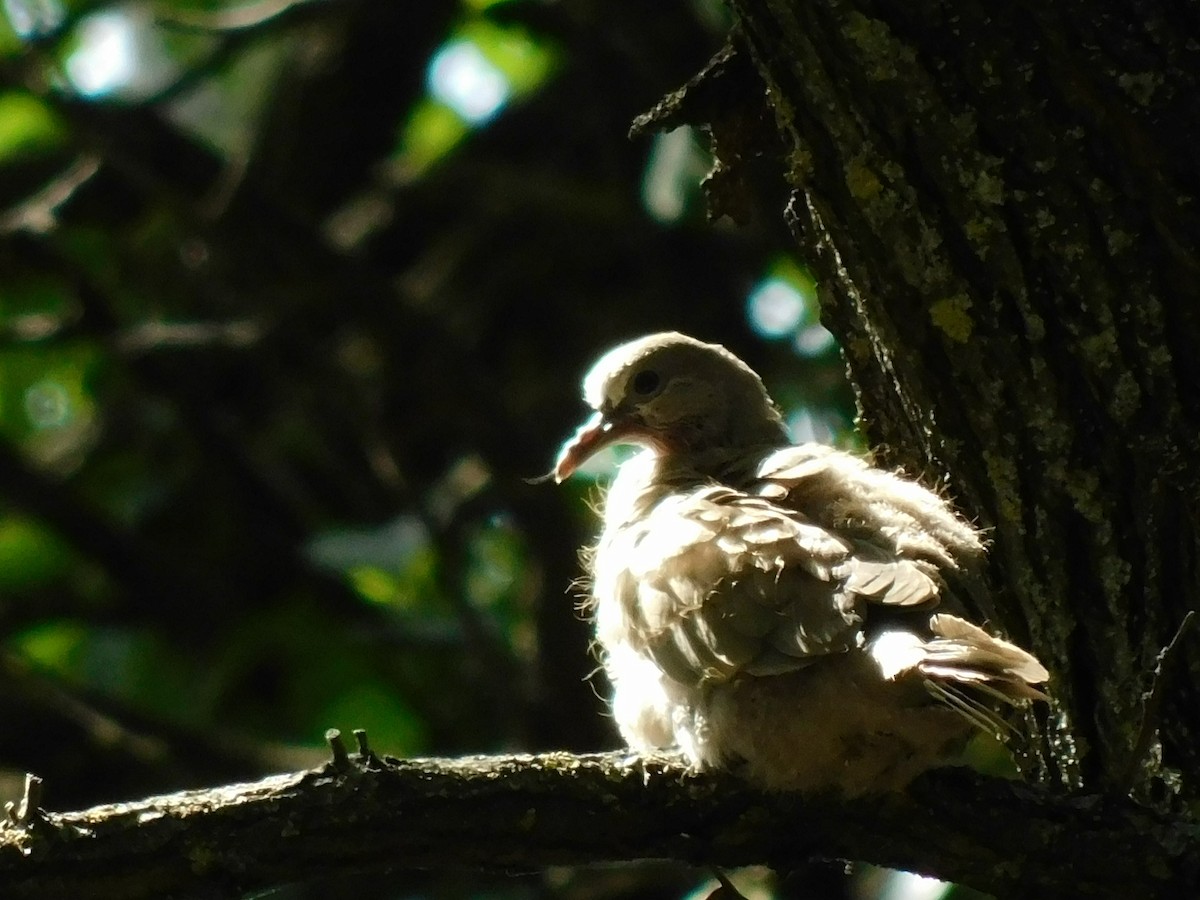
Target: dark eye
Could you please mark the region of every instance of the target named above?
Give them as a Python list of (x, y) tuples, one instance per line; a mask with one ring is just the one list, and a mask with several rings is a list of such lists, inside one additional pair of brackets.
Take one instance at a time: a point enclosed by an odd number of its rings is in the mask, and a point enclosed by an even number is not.
[(660, 377), (658, 373), (652, 370), (643, 370), (634, 376), (632, 382), (632, 386), (635, 393), (639, 395), (647, 395), (655, 391), (660, 385)]

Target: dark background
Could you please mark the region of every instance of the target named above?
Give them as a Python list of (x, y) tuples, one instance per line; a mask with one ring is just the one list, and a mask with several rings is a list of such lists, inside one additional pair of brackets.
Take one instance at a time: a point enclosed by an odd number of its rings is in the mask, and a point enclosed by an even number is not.
[[(588, 476), (560, 488), (525, 482), (548, 469), (559, 444), (583, 418), (578, 379), (601, 350), (650, 330), (677, 329), (724, 343), (761, 371), (794, 423), (797, 437), (848, 441), (852, 409), (837, 350), (817, 323), (813, 286), (780, 221), (707, 221), (698, 185), (709, 164), (703, 134), (626, 137), (632, 118), (692, 76), (720, 45), (730, 22), (722, 5), (704, 0), (513, 2), (96, 3), (10, 0), (0, 27), (0, 632), (0, 761), (12, 799), (26, 770), (45, 777), (45, 806), (63, 809), (296, 768), (322, 760), (324, 729), (365, 727), (378, 751), (397, 756), (616, 746), (573, 593), (578, 548), (593, 532)], [(579, 880), (530, 881), (520, 890), (581, 891)], [(436, 888), (455, 896), (470, 884)]]

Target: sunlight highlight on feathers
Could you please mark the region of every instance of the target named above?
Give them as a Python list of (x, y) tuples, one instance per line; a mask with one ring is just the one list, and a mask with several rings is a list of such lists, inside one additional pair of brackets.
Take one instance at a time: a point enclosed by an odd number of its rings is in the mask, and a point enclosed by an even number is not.
[(754, 372), (722, 348), (672, 333), (645, 337), (605, 354), (585, 378), (585, 397), (596, 411), (583, 433), (560, 454), (566, 472), (610, 441), (628, 441), (644, 448), (621, 466), (600, 507), (603, 528), (596, 544), (583, 553), (600, 661), (613, 687), (612, 715), (627, 744), (642, 752), (677, 747), (696, 768), (744, 765), (747, 776), (769, 788), (836, 788), (848, 794), (898, 789), (922, 771), (952, 757), (974, 728), (998, 735), (1010, 727), (992, 705), (1003, 707), (1045, 697), (1036, 687), (1049, 675), (1029, 653), (953, 615), (932, 613), (950, 590), (946, 577), (982, 558), (981, 534), (935, 492), (853, 455), (818, 444), (789, 445), (777, 410)]

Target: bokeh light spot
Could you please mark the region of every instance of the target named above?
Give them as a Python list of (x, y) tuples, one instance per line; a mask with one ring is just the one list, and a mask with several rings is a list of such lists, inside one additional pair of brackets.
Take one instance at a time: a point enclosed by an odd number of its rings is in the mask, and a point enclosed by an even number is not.
[(509, 97), (510, 89), (507, 77), (489, 61), (474, 42), (465, 40), (448, 43), (433, 56), (428, 69), (428, 86), (431, 94), (452, 109), (467, 122), (473, 125), (480, 125), (491, 119), (503, 106)]
[(780, 338), (792, 334), (804, 320), (806, 310), (805, 299), (797, 287), (788, 281), (778, 277), (770, 277), (758, 283), (752, 290), (747, 299), (747, 314), (751, 325), (757, 333), (768, 338)]
[(941, 900), (949, 891), (952, 886), (933, 878), (908, 872), (896, 871), (891, 873), (878, 895), (878, 900)]
[(64, 6), (57, 0), (4, 0), (3, 8), (14, 33), (23, 40), (35, 39), (51, 33), (57, 29), (64, 21), (66, 12)]
[(789, 413), (786, 419), (786, 426), (791, 440), (795, 443), (815, 442), (829, 444), (835, 441), (837, 432), (832, 423), (809, 408), (801, 407)]
[(658, 221), (666, 223), (675, 222), (683, 216), (692, 197), (698, 193), (698, 183), (710, 164), (706, 155), (698, 145), (693, 128), (682, 127), (663, 134), (656, 135), (648, 159), (642, 186), (642, 199), (644, 207)]
[(46, 379), (32, 385), (24, 392), (24, 404), (26, 413), (32, 425), (39, 429), (57, 428), (68, 424), (71, 418), (72, 408), (70, 396), (66, 388), (57, 381)]
[(135, 27), (130, 18), (121, 10), (108, 10), (85, 18), (79, 27), (79, 47), (66, 61), (67, 76), (76, 90), (85, 97), (99, 97), (123, 88), (134, 78), (137, 62)]
[(820, 324), (813, 324), (804, 328), (796, 334), (794, 345), (798, 354), (807, 357), (814, 357), (822, 355), (833, 347), (836, 341), (835, 336)]

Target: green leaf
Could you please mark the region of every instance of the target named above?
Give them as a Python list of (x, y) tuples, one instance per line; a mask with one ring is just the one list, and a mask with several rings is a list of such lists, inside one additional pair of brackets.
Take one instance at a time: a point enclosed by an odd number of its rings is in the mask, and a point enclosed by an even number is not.
[(70, 556), (67, 546), (52, 532), (36, 521), (13, 515), (0, 518), (0, 591), (50, 582), (62, 574)]
[(25, 92), (10, 91), (0, 94), (0, 164), (44, 152), (62, 145), (66, 136), (66, 129), (60, 119), (38, 98)]
[(522, 28), (511, 26), (502, 26), (482, 18), (477, 18), (466, 23), (451, 39), (467, 39), (476, 44), (481, 52), (507, 79), (514, 95), (519, 96), (526, 94), (542, 84), (550, 74), (556, 59), (554, 51), (546, 42), (537, 40)]
[(40, 624), (15, 635), (9, 644), (16, 653), (44, 670), (74, 679), (77, 677), (88, 638), (88, 631), (85, 626), (73, 621), (55, 621)]
[(454, 111), (444, 104), (431, 98), (425, 98), (416, 105), (403, 128), (398, 150), (405, 163), (415, 175), (424, 173), (458, 144), (469, 133), (470, 128)]
[(0, 57), (8, 58), (15, 55), (23, 48), (23, 43), (14, 31), (7, 16), (0, 15)]

